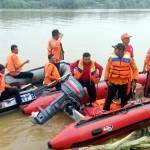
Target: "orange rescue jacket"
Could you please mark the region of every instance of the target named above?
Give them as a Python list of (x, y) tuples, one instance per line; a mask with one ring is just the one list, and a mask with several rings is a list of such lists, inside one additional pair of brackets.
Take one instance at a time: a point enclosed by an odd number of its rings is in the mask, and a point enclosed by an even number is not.
[(22, 69), (21, 65), (22, 67), (22, 64), (18, 55), (14, 53), (10, 53), (12, 54), (9, 54), (7, 58), (6, 67), (10, 75), (11, 74), (13, 76), (17, 75)]
[(144, 62), (146, 69), (146, 70), (150, 71), (150, 49), (149, 49), (146, 55), (145, 61)]
[(105, 80), (107, 80), (112, 83), (117, 85), (118, 84), (120, 85), (129, 83), (130, 82), (132, 81), (130, 80), (137, 79), (138, 77), (138, 70), (136, 65), (134, 61), (130, 56), (129, 53), (125, 53), (123, 57), (121, 58), (120, 58), (116, 55), (114, 54), (110, 57), (106, 66), (105, 75)]
[(46, 64), (44, 70), (44, 79), (43, 84), (46, 85), (50, 84), (52, 81), (57, 80), (60, 78), (60, 75), (56, 66), (53, 64), (49, 62), (49, 63)]
[(52, 40), (51, 38), (48, 42), (48, 54), (53, 54), (55, 59), (56, 59), (56, 60), (58, 63), (61, 59), (62, 61), (62, 53), (61, 40), (60, 39), (56, 40), (52, 38)]
[(5, 83), (4, 74), (0, 73), (0, 93), (1, 93), (6, 89), (4, 88), (10, 87), (11, 87), (11, 86)]
[[(91, 67), (90, 72), (90, 79), (95, 83), (96, 83), (99, 76), (98, 70), (97, 70), (95, 66), (95, 62), (93, 61), (91, 61), (91, 65), (90, 69)], [(77, 80), (81, 80), (80, 79), (83, 73), (83, 68), (84, 70), (83, 65), (83, 61), (81, 58), (81, 61), (80, 59), (77, 67), (74, 72), (74, 76)]]

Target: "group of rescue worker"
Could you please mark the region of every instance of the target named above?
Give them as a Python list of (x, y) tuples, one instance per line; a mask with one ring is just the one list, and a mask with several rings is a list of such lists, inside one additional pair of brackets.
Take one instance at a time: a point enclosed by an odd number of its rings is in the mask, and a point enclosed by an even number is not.
[[(130, 44), (130, 40), (131, 36), (127, 33), (122, 33), (121, 38), (122, 42), (116, 45), (112, 46), (114, 49), (111, 56), (109, 58), (106, 66), (104, 78), (108, 86), (108, 90), (103, 110), (110, 111), (110, 106), (112, 101), (116, 95), (121, 99), (121, 107), (123, 107), (127, 104), (129, 96), (132, 94), (132, 89), (136, 84), (138, 77), (138, 70), (136, 64), (134, 60), (134, 54), (132, 45)], [(82, 86), (86, 88), (89, 96), (90, 105), (96, 100), (96, 85), (100, 81), (103, 70), (103, 67), (97, 62), (91, 59), (91, 54), (87, 52), (83, 52), (82, 58), (70, 64), (70, 69), (73, 76), (80, 82)], [(21, 62), (18, 53), (18, 49), (17, 45), (11, 45), (11, 51), (7, 58), (6, 66), (0, 64), (0, 100), (6, 99), (14, 96), (19, 104), (20, 102), (20, 98), (19, 91), (16, 87), (9, 85), (5, 83), (5, 67), (7, 70), (9, 75), (13, 76), (15, 78), (29, 78), (32, 84), (33, 73), (29, 72), (23, 72), (22, 69), (25, 64), (29, 63), (29, 59), (24, 62)], [(59, 72), (60, 68), (60, 61), (64, 59), (64, 52), (63, 47), (61, 41), (63, 35), (59, 32), (60, 31), (56, 29), (52, 31), (52, 36), (48, 42), (48, 62), (44, 68), (44, 77), (43, 84), (48, 86), (51, 82), (56, 81), (59, 83), (61, 77)], [(147, 75), (147, 79), (150, 78), (150, 72), (149, 74), (150, 66), (150, 50), (149, 48), (145, 59), (143, 71), (148, 71)], [(58, 88), (60, 88), (60, 84), (58, 84)], [(145, 96), (149, 96), (146, 93)]]

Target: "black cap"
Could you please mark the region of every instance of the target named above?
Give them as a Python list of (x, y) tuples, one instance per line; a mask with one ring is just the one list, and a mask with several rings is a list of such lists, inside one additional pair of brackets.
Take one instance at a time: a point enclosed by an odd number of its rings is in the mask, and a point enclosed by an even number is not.
[(112, 47), (116, 49), (124, 51), (125, 47), (126, 46), (122, 43), (118, 43), (117, 45), (113, 46)]
[(5, 69), (4, 65), (0, 64), (0, 70), (1, 72), (4, 68)]

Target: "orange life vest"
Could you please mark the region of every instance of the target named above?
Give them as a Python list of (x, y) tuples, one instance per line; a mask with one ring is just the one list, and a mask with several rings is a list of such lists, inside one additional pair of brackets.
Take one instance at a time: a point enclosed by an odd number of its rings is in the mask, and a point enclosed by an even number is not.
[[(21, 62), (17, 54), (12, 53), (10, 54), (9, 54), (7, 58), (6, 67), (10, 75), (11, 74), (13, 76), (18, 74), (22, 69), (23, 68), (19, 66), (21, 66)], [(18, 68), (20, 69), (15, 69)]]
[(51, 82), (60, 78), (60, 75), (57, 68), (54, 64), (50, 63), (48, 63), (45, 65), (44, 72), (44, 77), (45, 75), (44, 79), (43, 84), (47, 85), (51, 83)]
[(117, 55), (113, 54), (110, 59), (111, 61), (111, 65), (109, 71), (109, 78), (117, 78), (115, 79), (119, 78), (123, 79), (127, 79), (131, 78), (131, 73), (130, 62), (130, 58), (131, 58), (129, 54), (130, 53), (125, 53), (125, 55), (121, 58), (120, 59)]
[[(98, 71), (95, 66), (95, 62), (93, 61), (91, 61), (91, 64), (90, 69), (91, 67), (90, 72), (90, 78), (95, 84), (97, 80), (99, 74)], [(80, 79), (83, 73), (84, 66), (83, 68), (84, 64), (83, 66), (83, 61), (81, 58), (81, 61), (80, 59), (77, 67), (74, 72), (74, 76), (78, 81)]]
[(49, 40), (48, 45), (48, 54), (53, 54), (53, 57), (57, 60), (55, 61), (59, 61), (63, 58), (61, 58), (62, 51), (61, 47), (61, 43), (60, 39), (56, 40), (52, 38), (52, 39)]
[(145, 61), (146, 67), (147, 70), (150, 71), (150, 49), (149, 49), (146, 55)]
[(2, 93), (5, 89), (5, 81), (4, 76), (1, 72), (0, 75), (0, 92)]
[[(103, 109), (105, 103), (105, 99), (98, 99), (100, 100), (96, 100), (93, 104), (92, 102), (93, 107), (97, 107), (101, 109)], [(116, 110), (121, 108), (121, 105), (118, 103), (116, 103), (112, 101), (110, 108), (110, 110)]]

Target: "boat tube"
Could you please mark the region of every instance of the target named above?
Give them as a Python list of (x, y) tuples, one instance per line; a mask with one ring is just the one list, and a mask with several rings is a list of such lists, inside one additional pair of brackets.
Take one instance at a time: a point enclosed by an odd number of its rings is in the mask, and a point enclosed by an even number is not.
[[(23, 107), (22, 110), (25, 114), (32, 114), (30, 113), (40, 111), (39, 108), (42, 107), (43, 109), (47, 108), (48, 105), (54, 101), (56, 97), (55, 96), (49, 99), (48, 97), (47, 99), (45, 95), (44, 97), (40, 97), (35, 101), (29, 104), (27, 107)], [(103, 81), (99, 82), (96, 86), (97, 95), (97, 99), (104, 99), (106, 96), (107, 90), (107, 86), (105, 82), (106, 81)], [(66, 75), (66, 74), (70, 73), (70, 68), (68, 63), (66, 63), (62, 62), (60, 67), (60, 71), (62, 75)], [(145, 84), (146, 76), (146, 74), (139, 74), (139, 76), (138, 83), (139, 83), (143, 85)], [(80, 102), (82, 104), (84, 104), (90, 101), (88, 99), (88, 95), (86, 92), (85, 95)], [(47, 97), (53, 96), (51, 95), (55, 94), (59, 96), (59, 92), (53, 92)], [(67, 112), (69, 112), (69, 108), (68, 106)], [(44, 98), (44, 99), (42, 102), (42, 98)], [(66, 112), (66, 109), (63, 110)], [(66, 106), (65, 108), (67, 108)]]
[(96, 117), (90, 118), (85, 118), (77, 122), (72, 123), (69, 125), (49, 142), (48, 143), (48, 147), (52, 149), (66, 149), (74, 147), (81, 147), (91, 145), (99, 144), (111, 138), (117, 137), (131, 132), (137, 129), (150, 125), (150, 98), (143, 98), (142, 102), (132, 104), (124, 108), (111, 112), (106, 112)]
[[(19, 107), (17, 103), (15, 98), (12, 97), (12, 98), (4, 100), (0, 102), (0, 114), (1, 114), (12, 111), (13, 110)], [(21, 102), (20, 106), (28, 104), (35, 100), (37, 98), (35, 92), (33, 92), (37, 89), (34, 88), (32, 89), (31, 89), (24, 91), (20, 92)]]
[[(43, 82), (44, 76), (44, 67), (42, 66), (43, 67), (34, 68), (36, 69), (27, 70), (32, 73), (33, 73), (32, 85), (33, 84), (38, 84)], [(6, 83), (14, 85), (16, 84), (23, 85), (27, 84), (31, 82), (29, 78), (22, 79), (16, 78), (15, 78), (12, 76), (8, 74), (7, 73), (5, 77)], [(67, 74), (68, 72), (69, 70), (70, 72), (69, 63), (67, 63), (63, 61), (61, 62), (60, 63), (60, 74), (63, 75)], [(64, 68), (63, 66), (66, 64), (66, 65)], [(68, 68), (66, 67), (67, 65), (68, 67)]]
[[(44, 67), (40, 67), (36, 68), (28, 71), (32, 73), (33, 73), (33, 77), (32, 82), (33, 84), (37, 84), (42, 82), (44, 78)], [(23, 85), (27, 84), (31, 82), (29, 78), (19, 79), (20, 78), (15, 78), (12, 76), (8, 74), (5, 76), (5, 79), (6, 83), (13, 85)]]

